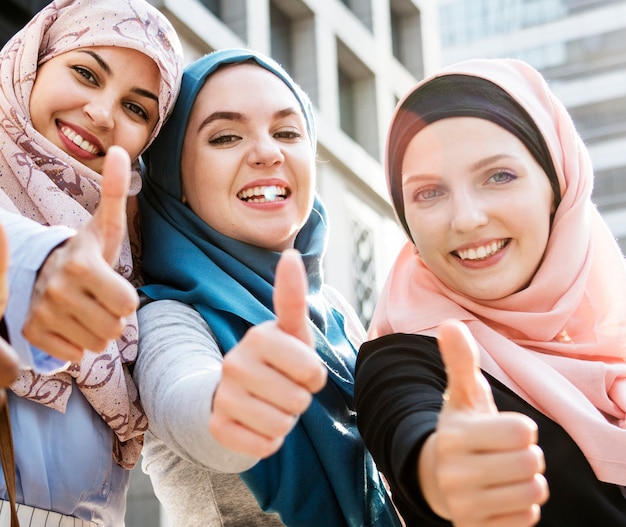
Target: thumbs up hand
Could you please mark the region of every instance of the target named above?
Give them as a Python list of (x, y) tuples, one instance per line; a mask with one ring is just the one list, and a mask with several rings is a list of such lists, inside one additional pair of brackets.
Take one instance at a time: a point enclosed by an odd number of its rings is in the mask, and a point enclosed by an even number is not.
[(543, 453), (537, 445), (537, 426), (530, 418), (518, 413), (497, 411), (489, 384), (480, 371), (478, 364), (478, 348), (467, 327), (459, 321), (447, 321), (440, 326), (438, 341), (448, 377), (448, 384), (437, 429), (425, 442), (418, 463), (418, 477), (426, 500), (435, 512), (459, 527), (482, 526), (528, 526), (537, 524), (540, 517), (540, 506), (548, 499), (548, 485), (542, 474), (545, 468)]
[(34, 288), (23, 334), (31, 344), (62, 360), (79, 361), (85, 349), (97, 352), (104, 350), (109, 341), (120, 336), (125, 326), (125, 318), (133, 313), (138, 305), (138, 297), (134, 287), (111, 268), (118, 257), (127, 226), (126, 213), (126, 197), (130, 182), (130, 161), (127, 153), (120, 147), (113, 146), (108, 151), (104, 162), (101, 202), (89, 223), (65, 243), (52, 251), (40, 269)]
[(299, 415), (307, 409), (312, 400), (312, 394), (322, 389), (326, 383), (327, 371), (313, 348), (313, 338), (308, 320), (308, 309), (306, 301), (307, 283), (303, 264), (297, 250), (287, 250), (283, 254), (277, 267), (274, 294), (274, 308), (277, 319), (249, 329), (240, 342), (224, 356), (222, 377), (214, 393), (213, 410), (209, 425), (210, 432), (217, 441), (232, 450), (260, 458), (268, 457), (280, 449), (286, 436), (294, 426)]

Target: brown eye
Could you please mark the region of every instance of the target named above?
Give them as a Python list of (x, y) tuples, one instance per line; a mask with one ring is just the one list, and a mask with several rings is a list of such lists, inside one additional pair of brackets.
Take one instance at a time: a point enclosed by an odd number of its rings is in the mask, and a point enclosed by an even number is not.
[(86, 80), (90, 83), (96, 85), (98, 84), (96, 76), (88, 69), (81, 66), (72, 66), (72, 69), (75, 71)]
[(126, 103), (125, 106), (133, 113), (139, 116), (144, 120), (147, 121), (149, 120), (149, 116), (147, 112), (140, 106), (134, 103)]
[(210, 140), (209, 139), (209, 144), (218, 146), (222, 145), (226, 145), (234, 142), (242, 138), (233, 134), (225, 134), (216, 137)]

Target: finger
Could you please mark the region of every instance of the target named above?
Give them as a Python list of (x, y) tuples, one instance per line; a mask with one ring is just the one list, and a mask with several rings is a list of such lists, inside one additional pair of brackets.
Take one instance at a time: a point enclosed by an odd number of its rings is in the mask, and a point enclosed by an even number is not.
[(24, 331), (24, 336), (33, 346), (62, 361), (77, 362), (81, 360), (85, 348), (77, 346), (59, 334), (47, 332), (40, 332), (32, 337)]
[[(88, 349), (95, 352), (103, 351), (110, 340), (118, 338), (122, 333), (126, 325), (125, 318), (114, 316), (97, 302), (88, 298), (89, 302), (82, 302), (75, 306), (59, 304), (55, 305), (49, 303), (41, 304), (24, 325), (23, 332), (32, 344), (36, 346), (46, 345), (47, 340), (51, 334), (59, 335), (62, 339), (70, 341), (84, 349)], [(41, 328), (45, 328), (42, 332)]]
[(485, 520), (479, 524), (483, 527), (527, 527), (537, 525), (541, 517), (541, 509), (539, 505), (533, 504), (532, 506), (520, 512), (497, 516), (485, 519)]
[(298, 251), (291, 249), (283, 252), (277, 267), (273, 300), (279, 327), (287, 333), (294, 336), (309, 345), (313, 345), (313, 340), (308, 321), (308, 306), (306, 300), (308, 285), (304, 265)]
[(284, 436), (271, 438), (262, 435), (255, 432), (238, 422), (213, 414), (209, 423), (209, 430), (213, 438), (219, 443), (231, 450), (252, 456), (260, 459), (266, 458), (278, 451), (284, 442)]
[[(327, 370), (317, 354), (307, 345), (298, 339), (280, 329), (275, 322), (269, 321), (249, 329), (236, 347), (228, 353), (224, 361), (224, 376), (228, 375), (235, 381), (239, 381), (258, 396), (266, 400), (276, 401), (277, 397), (268, 394), (275, 394), (279, 386), (291, 385), (292, 391), (301, 386), (313, 394), (324, 387), (327, 377)], [(290, 400), (290, 404), (305, 404), (292, 395), (281, 394), (278, 398), (283, 397)], [(274, 375), (284, 376), (284, 381), (280, 384), (276, 382)]]
[(447, 320), (440, 325), (437, 339), (448, 378), (446, 407), (461, 410), (468, 410), (483, 413), (496, 413), (497, 411), (489, 385), (479, 369), (479, 357), (477, 344), (466, 325), (456, 320)]
[[(545, 466), (543, 451), (536, 445), (530, 445), (518, 450), (505, 450), (503, 445), (498, 445), (498, 450), (483, 453), (464, 457), (462, 462), (451, 463), (446, 469), (446, 477), (448, 482), (452, 482), (455, 489), (468, 489), (478, 486), (485, 488), (509, 485), (533, 479), (536, 475), (544, 472)], [(437, 450), (438, 455), (443, 451)]]
[(224, 384), (215, 392), (214, 401), (214, 415), (219, 416), (224, 416), (239, 423), (258, 434), (268, 438), (283, 437), (287, 435), (294, 426), (296, 417), (299, 411), (290, 413), (277, 406), (257, 397), (238, 386)]
[(522, 481), (506, 484), (499, 485), (488, 489), (483, 492), (476, 495), (469, 506), (469, 508), (487, 513), (489, 517), (497, 517), (503, 515), (513, 515), (529, 511), (536, 505), (541, 505), (545, 503), (549, 496), (548, 486), (544, 476), (537, 474)]
[[(288, 367), (287, 372), (277, 369), (285, 366), (284, 361), (280, 361), (278, 367), (270, 364), (239, 360), (230, 360), (236, 357), (229, 353), (225, 358), (222, 368), (222, 377), (221, 392), (234, 391), (229, 387), (234, 385), (241, 387), (245, 390), (246, 394), (275, 408), (286, 415), (302, 414), (308, 407), (312, 401), (311, 387), (320, 389), (324, 386), (321, 380), (316, 383), (306, 382), (310, 379), (292, 378), (295, 373), (310, 366), (301, 363), (300, 369), (295, 364), (293, 369)], [(312, 363), (315, 373), (320, 369), (319, 360)], [(298, 351), (294, 349), (295, 355), (301, 355)], [(305, 361), (311, 357), (304, 357)], [(235, 397), (232, 403), (236, 403)]]
[[(72, 257), (65, 265), (63, 275), (49, 281), (45, 292), (60, 309), (65, 309), (72, 312), (72, 316), (90, 326), (95, 321), (99, 322), (93, 326), (96, 333), (101, 320), (101, 313), (93, 309), (104, 309), (112, 316), (117, 318), (129, 316), (137, 309), (139, 300), (136, 290), (130, 282), (116, 272), (101, 258), (84, 253), (92, 248), (88, 244), (79, 248)], [(102, 325), (108, 328), (108, 319), (104, 319)], [(80, 242), (78, 234), (72, 242)]]
[[(484, 463), (490, 453), (507, 452), (524, 450), (537, 443), (537, 424), (527, 416), (516, 412), (501, 412), (496, 414), (481, 414), (469, 413), (459, 417), (458, 412), (454, 417), (455, 427), (445, 429), (440, 425), (438, 436), (438, 452), (442, 455), (455, 456), (458, 452), (465, 454), (469, 452), (481, 455), (479, 462)], [(492, 473), (498, 478), (502, 476), (502, 470), (496, 470)]]
[(130, 159), (127, 153), (123, 148), (116, 146), (111, 146), (107, 152), (103, 168), (102, 181), (101, 200), (90, 225), (98, 234), (102, 244), (102, 254), (105, 260), (111, 265), (117, 260), (122, 242), (126, 231), (126, 199), (130, 183)]
[(82, 231), (63, 246), (53, 251), (40, 271), (34, 287), (32, 299), (22, 331), (25, 338), (35, 346), (60, 359), (78, 361), (83, 350), (102, 351), (109, 340), (119, 337), (126, 323), (124, 318), (133, 312), (138, 302), (138, 296), (132, 285), (114, 271), (98, 253), (98, 246), (88, 235), (89, 231)]

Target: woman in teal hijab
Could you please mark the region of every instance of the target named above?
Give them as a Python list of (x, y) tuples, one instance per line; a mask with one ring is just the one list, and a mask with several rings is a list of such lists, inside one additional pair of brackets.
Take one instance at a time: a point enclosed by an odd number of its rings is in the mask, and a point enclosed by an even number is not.
[[(143, 466), (174, 525), (256, 525), (385, 527), (400, 525), (378, 471), (357, 430), (353, 401), (353, 376), (356, 353), (364, 334), (353, 312), (339, 294), (323, 283), (322, 265), (328, 234), (325, 209), (315, 194), (315, 124), (310, 100), (274, 60), (253, 51), (234, 49), (212, 53), (187, 66), (174, 112), (146, 156), (147, 174), (140, 199), (145, 305), (140, 311), (140, 351), (135, 374), (150, 425), (145, 444)], [(287, 315), (299, 299), (309, 314), (302, 324), (312, 338), (299, 336)], [(309, 288), (298, 293), (298, 261), (294, 259), (294, 247), (301, 255)], [(291, 253), (281, 261), (279, 296), (277, 267), (283, 251)]]

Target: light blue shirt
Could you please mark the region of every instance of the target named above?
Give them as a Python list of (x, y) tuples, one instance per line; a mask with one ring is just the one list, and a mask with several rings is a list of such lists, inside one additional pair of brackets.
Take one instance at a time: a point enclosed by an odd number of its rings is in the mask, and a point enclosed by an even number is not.
[[(54, 511), (111, 527), (123, 527), (130, 472), (116, 464), (112, 456), (113, 433), (74, 384), (65, 414), (18, 396), (8, 391), (17, 469), (17, 501), (30, 506)], [(0, 220), (7, 234), (10, 246), (10, 265), (9, 272), (10, 296), (5, 318), (11, 343), (18, 353), (23, 365), (44, 373), (61, 367), (64, 363), (30, 346), (21, 333), (37, 271), (51, 250), (74, 233), (66, 227), (44, 227), (33, 221), (0, 209)], [(0, 472), (0, 498), (8, 499), (4, 477)]]
[(0, 221), (7, 235), (10, 253), (8, 281), (9, 281), (9, 297), (4, 316), (11, 344), (18, 354), (23, 366), (33, 368), (42, 373), (61, 367), (64, 363), (30, 346), (22, 334), (22, 328), (24, 323), (38, 270), (52, 249), (74, 234), (73, 230), (64, 226), (46, 227), (19, 215), (0, 208)]

